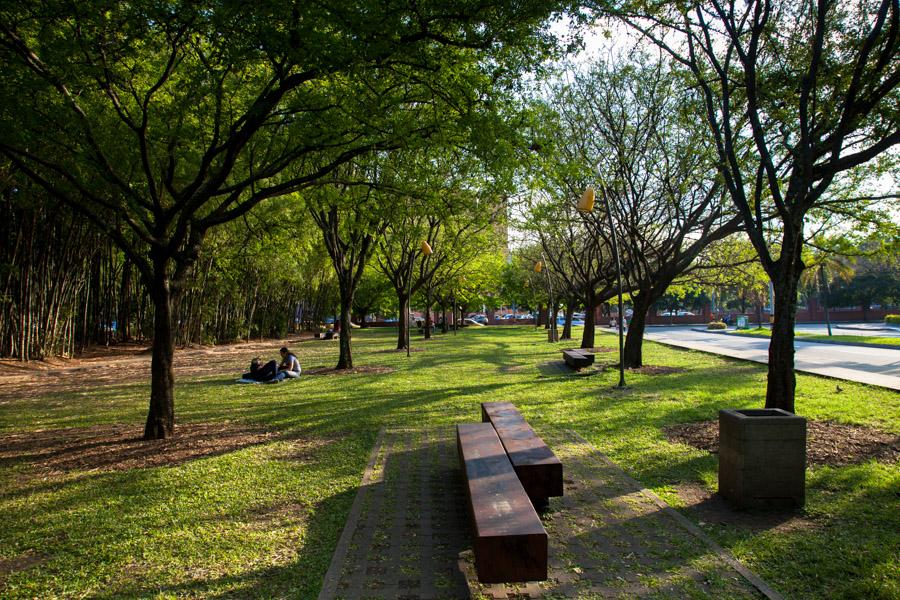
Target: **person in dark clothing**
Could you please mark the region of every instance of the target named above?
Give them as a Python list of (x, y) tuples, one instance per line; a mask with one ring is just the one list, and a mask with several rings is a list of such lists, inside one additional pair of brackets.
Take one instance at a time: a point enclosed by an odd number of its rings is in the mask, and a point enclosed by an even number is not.
[(274, 360), (270, 361), (264, 365), (260, 366), (261, 361), (259, 358), (255, 358), (251, 361), (250, 372), (242, 375), (242, 378), (250, 380), (262, 382), (269, 381), (275, 378), (278, 372), (278, 363)]

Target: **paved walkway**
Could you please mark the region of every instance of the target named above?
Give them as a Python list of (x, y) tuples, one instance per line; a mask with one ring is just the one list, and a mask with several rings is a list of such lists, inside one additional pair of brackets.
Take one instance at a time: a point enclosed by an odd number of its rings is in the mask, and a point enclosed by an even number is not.
[[(806, 342), (795, 340), (795, 366), (796, 370), (900, 390), (900, 350), (891, 348), (880, 348)], [(651, 327), (646, 329), (645, 338), (675, 346), (703, 351), (767, 364), (769, 339), (749, 336), (727, 335), (697, 331), (692, 327)]]
[(550, 510), (541, 516), (549, 535), (550, 578), (545, 582), (483, 586), (477, 582), (471, 555), (467, 509), (456, 452), (454, 430), (450, 427), (430, 431), (394, 430), (381, 433), (324, 582), (319, 599), (399, 598), (412, 599), (451, 598), (673, 598), (696, 597), (725, 598), (778, 598), (777, 594), (685, 519), (629, 477), (573, 431), (541, 432), (565, 465), (565, 497), (551, 499)]

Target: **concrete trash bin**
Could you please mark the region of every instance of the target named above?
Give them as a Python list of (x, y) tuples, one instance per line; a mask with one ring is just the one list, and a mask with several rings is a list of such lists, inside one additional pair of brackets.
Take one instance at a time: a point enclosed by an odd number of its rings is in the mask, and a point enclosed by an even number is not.
[(805, 502), (806, 422), (804, 418), (780, 409), (728, 409), (719, 411), (719, 467), (718, 476), (719, 494), (740, 508), (789, 508), (802, 507)]

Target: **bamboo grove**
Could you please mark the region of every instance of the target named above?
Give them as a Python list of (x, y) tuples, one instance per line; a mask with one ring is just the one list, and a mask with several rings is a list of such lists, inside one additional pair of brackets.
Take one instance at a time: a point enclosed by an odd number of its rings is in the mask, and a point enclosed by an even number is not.
[[(136, 342), (145, 343), (152, 338), (153, 308), (149, 293), (127, 257), (111, 241), (86, 220), (42, 196), (40, 190), (8, 174), (0, 194), (0, 302), (0, 356), (24, 360), (42, 359), (52, 356), (74, 356), (89, 346)], [(253, 338), (283, 336), (321, 321), (333, 313), (336, 294), (334, 279), (312, 234), (300, 239), (288, 229), (297, 225), (285, 220), (274, 227), (263, 222), (254, 214), (244, 221), (219, 230), (205, 244), (174, 315), (176, 345), (213, 344)]]

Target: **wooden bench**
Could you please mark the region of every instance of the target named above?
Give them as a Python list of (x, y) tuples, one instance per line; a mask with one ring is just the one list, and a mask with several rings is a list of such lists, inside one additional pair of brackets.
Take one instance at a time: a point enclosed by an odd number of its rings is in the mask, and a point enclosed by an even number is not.
[(481, 404), (482, 410), (482, 421), (491, 424), (496, 431), (514, 469), (527, 494), (536, 508), (541, 508), (547, 505), (549, 497), (563, 496), (563, 468), (561, 462), (527, 422), (517, 408), (510, 402), (486, 402)]
[(473, 529), (475, 564), (480, 582), (487, 583), (547, 580), (548, 540), (547, 534), (521, 483), (493, 426), (488, 423), (457, 424), (457, 442), (461, 466), (465, 478)]
[(563, 357), (567, 365), (575, 369), (583, 368), (592, 365), (595, 357), (592, 352), (578, 349), (568, 349), (563, 351)]

